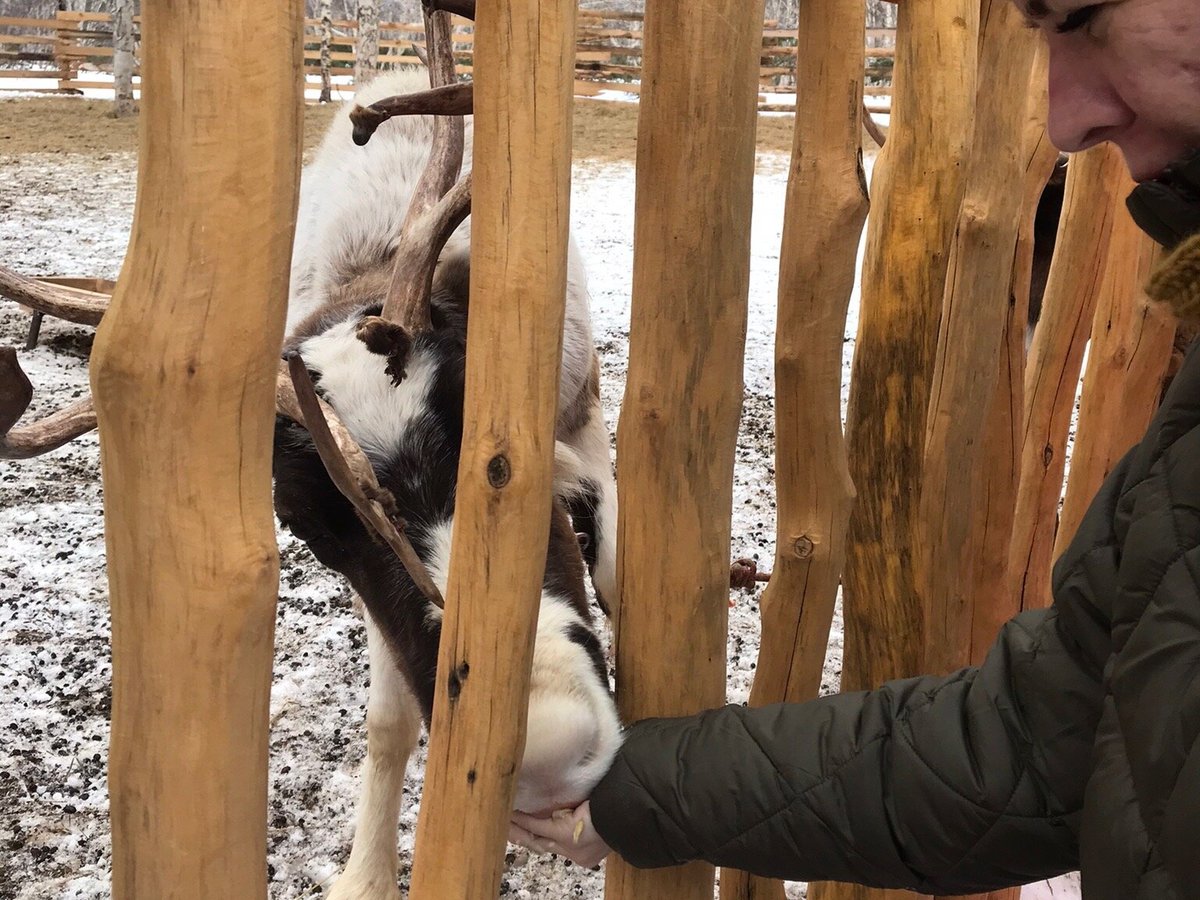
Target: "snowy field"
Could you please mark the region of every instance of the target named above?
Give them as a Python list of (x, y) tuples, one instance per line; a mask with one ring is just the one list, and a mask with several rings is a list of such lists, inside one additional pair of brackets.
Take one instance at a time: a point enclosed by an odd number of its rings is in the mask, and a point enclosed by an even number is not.
[[(0, 671), (0, 900), (100, 900), (108, 897), (110, 855), (105, 767), (111, 671), (97, 442), (92, 434), (40, 459), (0, 466)], [(366, 649), (362, 625), (351, 610), (346, 585), (323, 571), (289, 533), (280, 531), (281, 579), (271, 711), (269, 858), (272, 900), (319, 897), (348, 856), (359, 765), (365, 751)], [(132, 218), (136, 159), (112, 153), (104, 160), (49, 154), (0, 159), (0, 262), (30, 274), (118, 275)], [(744, 409), (737, 454), (731, 557), (755, 556), (769, 569), (774, 549), (772, 360), (776, 282), (788, 159), (764, 154), (756, 177)], [(634, 187), (632, 164), (576, 165), (572, 201), (574, 231), (589, 265), (595, 327), (603, 358), (603, 397), (610, 426), (617, 421), (629, 329)], [(32, 414), (44, 413), (81, 395), (87, 385), (86, 364), (92, 330), (48, 319), (38, 348), (21, 356), (36, 392)], [(557, 859), (510, 851), (502, 896), (527, 898), (602, 897), (602, 876)], [(728, 701), (747, 700), (759, 643), (757, 596), (737, 595), (730, 611)], [(423, 746), (410, 769), (400, 840), (402, 886), (407, 884), (424, 758)], [(0, 302), (0, 343), (22, 344), (28, 320), (14, 305)], [(831, 635), (822, 691), (837, 690), (841, 659), (840, 615)], [(848, 325), (844, 371), (847, 375), (858, 313), (854, 303)], [(789, 885), (789, 897), (803, 897), (803, 885)], [(1060, 887), (1051, 897), (1070, 897), (1075, 891)]]

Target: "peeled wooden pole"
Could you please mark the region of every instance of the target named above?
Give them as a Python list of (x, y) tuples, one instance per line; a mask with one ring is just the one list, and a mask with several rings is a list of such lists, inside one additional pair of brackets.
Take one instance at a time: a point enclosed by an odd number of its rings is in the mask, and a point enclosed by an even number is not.
[[(963, 185), (961, 161), (968, 155), (974, 114), (979, 0), (920, 0), (899, 6), (891, 128), (873, 174), (859, 326), (846, 431), (850, 470), (858, 496), (851, 514), (843, 588), (845, 642), (842, 690), (870, 688), (892, 678), (919, 674), (922, 652), (921, 608), (913, 570), (913, 546), (930, 383), (951, 240), (958, 217)], [(858, 886), (822, 884), (809, 887), (812, 900), (890, 896)]]
[(845, 584), (846, 652), (843, 689), (852, 690), (873, 686), (891, 677), (916, 674), (920, 667), (920, 612), (912, 570), (912, 529), (919, 486), (928, 399), (949, 250), (962, 194), (961, 160), (968, 154), (974, 110), (978, 0), (924, 0), (899, 7), (892, 121), (887, 142), (874, 168), (859, 330), (853, 370), (847, 428), (851, 473), (859, 495), (851, 519)]
[(1083, 357), (1100, 290), (1114, 217), (1127, 214), (1117, 207), (1118, 189), (1127, 177), (1119, 152), (1107, 143), (1074, 156), (1069, 167), (1062, 216), (1041, 313), (1026, 370), (1020, 483), (1010, 553), (1010, 590), (1023, 609), (1040, 608), (1050, 603), (1050, 582), (1058, 507), (1063, 485), (1064, 455)]
[(924, 669), (931, 673), (947, 673), (970, 664), (974, 611), (1002, 600), (1006, 585), (997, 583), (986, 596), (977, 596), (974, 566), (983, 532), (975, 529), (978, 488), (986, 478), (987, 399), (994, 396), (1008, 316), (1011, 277), (1022, 211), (1022, 193), (1011, 189), (1025, 173), (1021, 142), (1010, 136), (1022, 133), (1036, 43), (1012, 0), (985, 0), (980, 15), (979, 91), (973, 143), (966, 164), (966, 188), (951, 251), (928, 416), (916, 552), (917, 582), (924, 608)]
[[(924, 611), (924, 670), (946, 674), (971, 664), (977, 616), (987, 616), (994, 608), (1008, 612), (1007, 583), (1002, 579), (985, 585), (975, 567), (985, 559), (988, 526), (1000, 524), (979, 515), (994, 499), (979, 494), (996, 472), (988, 437), (997, 436), (1004, 462), (1012, 461), (1011, 416), (991, 423), (987, 398), (995, 398), (1000, 375), (1010, 364), (1011, 283), (1023, 212), (1022, 193), (1011, 189), (1025, 177), (1026, 161), (1020, 135), (1025, 124), (1037, 43), (1011, 0), (984, 0), (981, 6), (977, 106), (974, 137), (966, 166), (966, 187), (951, 253), (928, 418), (916, 559), (918, 584)], [(1013, 497), (1012, 483), (998, 482), (996, 502)]]
[(490, 0), (479, 3), (476, 36), (471, 290), (463, 445), (430, 741), (410, 894), (411, 900), (491, 900), (498, 895), (508, 823), (524, 741), (532, 647), (548, 537), (556, 409), (566, 286), (575, 0)]
[(1019, 599), (1008, 590), (1009, 553), (1020, 468), (1020, 452), (1026, 354), (1026, 336), (1032, 272), (1034, 220), (1039, 199), (1059, 155), (1046, 136), (1047, 56), (1045, 43), (1038, 41), (1027, 106), (1022, 155), (1024, 161), (1022, 213), (1009, 288), (1011, 296), (999, 365), (997, 386), (987, 415), (984, 448), (983, 478), (977, 489), (973, 528), (975, 551), (973, 563), (974, 596), (988, 601), (974, 605), (970, 664), (981, 664), (1003, 624), (1020, 611)]
[(1129, 181), (1117, 194), (1122, 209), (1116, 210), (1100, 295), (1091, 331), (1091, 340), (1067, 487), (1054, 547), (1054, 558), (1062, 553), (1073, 538), (1087, 508), (1105, 478), (1126, 451), (1140, 439), (1156, 410), (1170, 361), (1177, 320), (1168, 309), (1149, 300), (1142, 290), (1159, 250), (1124, 211), (1124, 196), (1134, 186)]
[[(811, 699), (819, 692), (826, 647), (845, 555), (846, 530), (855, 491), (848, 472), (841, 420), (842, 361), (846, 314), (854, 281), (858, 247), (869, 204), (861, 158), (862, 27), (865, 17), (865, 0), (832, 0), (826, 4), (802, 3), (798, 21), (797, 82), (815, 86), (804, 95), (796, 119), (780, 260), (775, 373), (776, 423), (777, 547), (771, 579), (761, 599), (762, 639), (750, 702), (752, 706)], [(783, 899), (783, 884), (729, 869), (721, 872), (721, 900)]]
[[(640, 105), (630, 362), (618, 432), (619, 492), (618, 574), (622, 597), (617, 654), (617, 698), (623, 720), (691, 713), (724, 703), (733, 464), (741, 403), (748, 288), (758, 66), (763, 12), (762, 0), (657, 0), (646, 7), (644, 73)], [(712, 900), (714, 871), (707, 863), (659, 870), (637, 870), (612, 857), (607, 864), (606, 897), (610, 900)]]
[(239, 0), (146, 1), (143, 5), (143, 70), (148, 88), (142, 99), (138, 196), (129, 251), (111, 303), (99, 327), (89, 367), (100, 429), (113, 646), (113, 698), (109, 772), (115, 900), (266, 898), (268, 708), (278, 566), (270, 491), (276, 371), (282, 338), (301, 149), (300, 53), (303, 8), (299, 0), (265, 5)]

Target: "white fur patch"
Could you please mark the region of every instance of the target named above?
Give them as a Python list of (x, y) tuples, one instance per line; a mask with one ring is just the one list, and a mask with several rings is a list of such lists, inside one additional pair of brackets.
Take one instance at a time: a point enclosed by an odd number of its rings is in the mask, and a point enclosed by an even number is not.
[[(582, 801), (608, 769), (621, 741), (621, 726), (607, 685), (600, 682), (591, 656), (568, 636), (571, 628), (585, 623), (566, 600), (543, 590), (540, 602), (533, 652), (526, 746), (514, 806), (525, 811), (537, 812)], [(428, 528), (425, 534), (430, 548), (426, 561), (432, 579), (444, 594), (449, 575), (452, 519)], [(425, 620), (431, 625), (441, 624), (442, 610), (429, 604)]]
[(620, 723), (607, 684), (600, 683), (590, 654), (568, 637), (570, 627), (584, 623), (565, 600), (543, 592), (536, 632), (530, 690), (526, 744), (513, 807), (526, 812), (535, 813), (576, 805), (585, 799), (609, 768), (622, 740)]
[(319, 389), (366, 453), (377, 460), (385, 459), (397, 451), (410, 431), (428, 411), (427, 399), (436, 373), (435, 361), (428, 352), (417, 351), (408, 359), (406, 376), (398, 388), (386, 372), (386, 358), (369, 351), (364, 343), (356, 337), (357, 321), (344, 321), (303, 342), (299, 350), (307, 366), (320, 375)]

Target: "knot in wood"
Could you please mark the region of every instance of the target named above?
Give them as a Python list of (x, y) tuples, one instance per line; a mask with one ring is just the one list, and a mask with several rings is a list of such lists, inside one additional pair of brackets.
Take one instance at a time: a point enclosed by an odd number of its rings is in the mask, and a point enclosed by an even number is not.
[(469, 673), (469, 665), (465, 661), (450, 673), (448, 681), (448, 695), (451, 700), (456, 700), (461, 693), (463, 683), (466, 679)]
[(506, 456), (502, 454), (498, 454), (491, 459), (487, 466), (487, 478), (491, 488), (500, 489), (506, 486), (511, 478), (511, 466)]
[(1052, 447), (1046, 444), (1043, 451), (1043, 467), (1048, 468), (1054, 458), (1054, 451)]
[(814, 541), (805, 535), (802, 535), (795, 540), (793, 547), (793, 551), (798, 558), (803, 559), (807, 559), (811, 557), (815, 550), (815, 546)]

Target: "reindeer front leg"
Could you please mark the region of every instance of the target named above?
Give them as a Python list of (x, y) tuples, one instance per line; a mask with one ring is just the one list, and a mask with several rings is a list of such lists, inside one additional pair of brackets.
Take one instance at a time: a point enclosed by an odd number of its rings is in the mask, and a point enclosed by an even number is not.
[(357, 811), (357, 821), (350, 858), (345, 870), (328, 895), (328, 900), (399, 900), (401, 895), (397, 885), (398, 869), (397, 829), (407, 764), (418, 742), (422, 722), (418, 703), (392, 657), (382, 634), (369, 615), (364, 612), (369, 654), (370, 676), (367, 716), (368, 753), (362, 768), (362, 786)]

